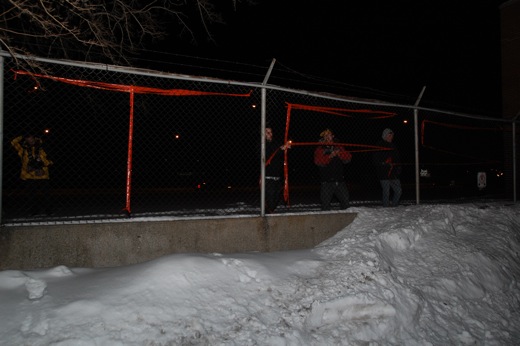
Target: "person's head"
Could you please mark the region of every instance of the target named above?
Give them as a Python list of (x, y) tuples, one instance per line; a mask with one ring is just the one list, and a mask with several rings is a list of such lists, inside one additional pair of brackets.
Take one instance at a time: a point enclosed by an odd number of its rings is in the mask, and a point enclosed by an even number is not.
[(383, 131), (382, 136), (383, 140), (384, 140), (390, 143), (393, 141), (394, 133), (391, 129), (387, 128)]
[(24, 135), (24, 139), (27, 144), (31, 146), (35, 145), (36, 141), (36, 139), (32, 133), (28, 133)]
[(334, 136), (333, 132), (329, 129), (327, 128), (320, 133), (320, 137), (321, 137), (323, 142), (330, 143), (328, 142), (333, 142), (334, 138)]
[(271, 142), (273, 139), (273, 132), (271, 127), (270, 126), (266, 126), (265, 131), (265, 137), (268, 142)]

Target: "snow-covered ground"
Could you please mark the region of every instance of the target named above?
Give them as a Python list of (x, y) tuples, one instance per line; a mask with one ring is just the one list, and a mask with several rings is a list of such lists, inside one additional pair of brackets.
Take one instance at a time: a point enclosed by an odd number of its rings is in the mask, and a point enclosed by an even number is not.
[(321, 345), (515, 345), (520, 339), (520, 211), (520, 206), (494, 202), (486, 204), (401, 206), (397, 208), (354, 207), (348, 210), (359, 214), (353, 223), (314, 249), (276, 253), (210, 254), (179, 254), (136, 265), (104, 269), (56, 267), (44, 270), (0, 272), (0, 345)]

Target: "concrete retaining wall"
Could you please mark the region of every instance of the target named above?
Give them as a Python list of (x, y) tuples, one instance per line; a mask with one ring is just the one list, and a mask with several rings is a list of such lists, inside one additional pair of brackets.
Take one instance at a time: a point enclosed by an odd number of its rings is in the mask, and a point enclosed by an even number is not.
[(20, 226), (5, 226), (1, 229), (0, 246), (0, 270), (14, 269), (19, 270), (46, 268), (62, 265), (70, 267), (111, 267), (139, 263), (173, 253), (234, 253), (255, 251), (266, 252), (311, 248), (334, 235), (352, 222), (358, 214), (352, 213), (333, 212), (301, 215), (271, 215), (264, 217), (233, 217), (155, 221), (112, 222), (91, 224)]

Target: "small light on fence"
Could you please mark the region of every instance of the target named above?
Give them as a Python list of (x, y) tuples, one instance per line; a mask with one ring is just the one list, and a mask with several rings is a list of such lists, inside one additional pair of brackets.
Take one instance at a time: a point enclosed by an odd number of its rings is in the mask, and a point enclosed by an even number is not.
[(408, 124), (408, 120), (404, 119), (406, 120), (403, 120), (403, 122), (404, 124)]
[(26, 92), (31, 93), (33, 93), (38, 91), (39, 89), (40, 91), (40, 87), (39, 84), (36, 84)]
[(44, 129), (44, 134), (46, 134), (46, 135), (50, 133), (50, 129), (49, 128), (45, 128), (47, 129)]
[(174, 138), (177, 140), (180, 139), (180, 134), (174, 134)]
[(257, 105), (256, 104), (252, 104), (251, 106), (253, 109), (257, 108)]

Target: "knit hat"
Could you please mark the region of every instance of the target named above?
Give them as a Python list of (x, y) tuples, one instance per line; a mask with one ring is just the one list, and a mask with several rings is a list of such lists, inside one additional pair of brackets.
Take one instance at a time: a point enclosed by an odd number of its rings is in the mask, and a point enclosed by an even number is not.
[(393, 131), (391, 129), (387, 128), (383, 131), (382, 136), (383, 137), (381, 138), (386, 139), (387, 135), (389, 134), (393, 134)]
[(332, 134), (332, 131), (331, 130), (327, 128), (328, 129), (323, 130), (320, 134), (320, 137), (325, 137), (325, 135), (330, 134), (328, 133)]

